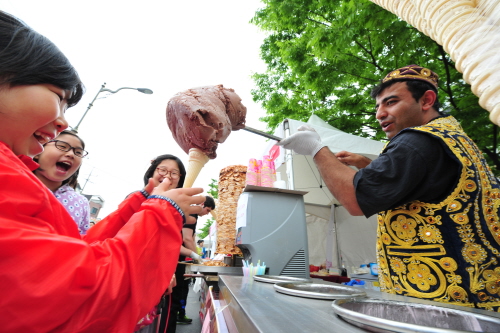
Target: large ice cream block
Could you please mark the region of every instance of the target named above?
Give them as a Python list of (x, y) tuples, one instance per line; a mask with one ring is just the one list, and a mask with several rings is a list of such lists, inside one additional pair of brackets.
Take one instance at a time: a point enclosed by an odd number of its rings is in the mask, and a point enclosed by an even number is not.
[(223, 143), (232, 131), (241, 129), (245, 127), (246, 108), (241, 102), (241, 98), (235, 93), (233, 89), (226, 88), (222, 85), (206, 86), (191, 89), (178, 93), (169, 100), (167, 107), (167, 122), (170, 129), (175, 140), (187, 154), (191, 148), (196, 148), (200, 150), (211, 159), (216, 158), (216, 150), (219, 143)]

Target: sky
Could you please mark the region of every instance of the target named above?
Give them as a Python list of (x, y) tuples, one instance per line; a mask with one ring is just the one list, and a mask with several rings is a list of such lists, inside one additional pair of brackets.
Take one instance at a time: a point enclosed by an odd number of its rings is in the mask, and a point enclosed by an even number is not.
[[(109, 90), (116, 90), (122, 87), (148, 88), (154, 91), (152, 95), (143, 94), (135, 90), (125, 89), (113, 94), (101, 92), (80, 125), (79, 134), (85, 142), (89, 154), (83, 161), (79, 179), (84, 194), (100, 195), (106, 202), (98, 217), (103, 217), (115, 210), (126, 195), (143, 187), (142, 178), (152, 159), (159, 155), (168, 153), (178, 156), (187, 166), (187, 155), (174, 140), (166, 122), (166, 107), (169, 100), (175, 93), (199, 86), (221, 84), (236, 91), (247, 108), (247, 126), (266, 131), (266, 124), (257, 120), (266, 114), (260, 105), (252, 101), (251, 90), (256, 88), (250, 75), (265, 71), (266, 67), (260, 56), (260, 47), (266, 34), (249, 21), (263, 4), (256, 0), (203, 0), (175, 1), (145, 0), (138, 2), (118, 1), (0, 0), (1, 9), (19, 18), (55, 43), (74, 65), (86, 87), (86, 93), (80, 103), (65, 113), (70, 126), (76, 126), (104, 82)], [(208, 185), (214, 179), (218, 180), (220, 170), (231, 165), (247, 165), (249, 158), (261, 158), (268, 139), (241, 130), (233, 132), (217, 150), (217, 158), (209, 161), (202, 170), (193, 186), (209, 190)], [(204, 225), (207, 216), (199, 219), (198, 228)]]

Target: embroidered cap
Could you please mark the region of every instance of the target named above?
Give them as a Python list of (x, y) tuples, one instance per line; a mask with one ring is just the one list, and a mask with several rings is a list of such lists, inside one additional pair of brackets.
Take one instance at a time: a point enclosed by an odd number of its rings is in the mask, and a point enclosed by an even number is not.
[(415, 80), (419, 80), (427, 82), (433, 85), (437, 90), (438, 86), (439, 76), (433, 72), (429, 69), (413, 64), (392, 71), (386, 75), (382, 81), (384, 83), (394, 79)]

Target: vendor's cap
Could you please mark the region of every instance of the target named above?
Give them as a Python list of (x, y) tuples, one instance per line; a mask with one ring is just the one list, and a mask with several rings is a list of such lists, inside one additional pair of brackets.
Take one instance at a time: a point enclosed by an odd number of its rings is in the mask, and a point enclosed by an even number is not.
[(386, 75), (382, 81), (384, 83), (395, 79), (410, 80), (418, 80), (427, 82), (433, 85), (437, 90), (438, 86), (438, 82), (439, 78), (438, 75), (429, 69), (413, 64), (392, 71)]

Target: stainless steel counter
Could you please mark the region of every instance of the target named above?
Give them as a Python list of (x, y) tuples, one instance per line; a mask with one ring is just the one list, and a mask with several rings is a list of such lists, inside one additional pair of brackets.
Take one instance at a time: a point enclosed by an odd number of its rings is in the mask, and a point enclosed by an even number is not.
[[(230, 332), (249, 333), (274, 333), (281, 332), (285, 333), (304, 332), (337, 332), (341, 333), (368, 332), (342, 320), (334, 314), (331, 300), (312, 299), (292, 296), (279, 293), (274, 290), (273, 284), (254, 281), (253, 278), (239, 276), (219, 275), (219, 282), (221, 305), (228, 305), (223, 314)], [(495, 317), (500, 318), (500, 314), (490, 311), (471, 309), (408, 297), (398, 296), (367, 289), (363, 289), (369, 297), (374, 298), (434, 305), (485, 314)]]
[(195, 265), (191, 265), (190, 269), (193, 272), (206, 273), (230, 275), (238, 275), (242, 276), (243, 272), (242, 267), (233, 267), (213, 266)]
[[(345, 322), (334, 315), (331, 305), (332, 300), (318, 300), (291, 296), (279, 293), (274, 290), (273, 284), (255, 281), (249, 277), (219, 275), (219, 282), (221, 305), (226, 304), (235, 326), (239, 333), (251, 333), (256, 332), (271, 333), (284, 332), (282, 333), (305, 332), (317, 333), (322, 332), (338, 332), (347, 333), (364, 331)], [(230, 318), (225, 314), (227, 326), (231, 328)]]

